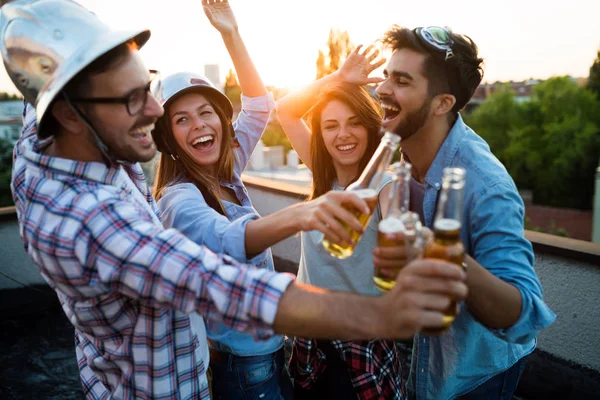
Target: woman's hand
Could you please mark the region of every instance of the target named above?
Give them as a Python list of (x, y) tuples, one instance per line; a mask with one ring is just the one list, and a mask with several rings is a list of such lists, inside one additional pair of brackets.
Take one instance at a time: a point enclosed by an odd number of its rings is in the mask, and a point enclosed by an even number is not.
[(360, 52), (362, 45), (358, 45), (356, 49), (351, 53), (340, 68), (336, 73), (340, 81), (359, 85), (363, 85), (371, 83), (378, 83), (383, 81), (384, 79), (380, 77), (375, 77), (369, 78), (368, 75), (374, 70), (384, 64), (386, 60), (385, 58), (377, 59), (379, 52), (373, 45), (368, 46), (363, 52)]
[(238, 27), (234, 14), (229, 4), (228, 0), (219, 1), (217, 0), (202, 0), (203, 8), (205, 14), (208, 18), (211, 24), (223, 35), (237, 31)]
[(357, 210), (363, 213), (371, 213), (368, 205), (365, 201), (352, 192), (338, 191), (331, 191), (313, 200), (305, 203), (298, 204), (298, 229), (302, 231), (318, 230), (324, 234), (327, 239), (333, 242), (343, 244), (352, 244), (350, 233), (346, 229), (344, 225), (346, 225), (355, 231), (362, 233), (364, 229), (361, 224), (351, 210)]

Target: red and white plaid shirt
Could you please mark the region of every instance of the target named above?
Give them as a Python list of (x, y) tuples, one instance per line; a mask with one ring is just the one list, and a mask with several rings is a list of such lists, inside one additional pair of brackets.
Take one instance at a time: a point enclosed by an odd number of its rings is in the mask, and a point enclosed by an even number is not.
[(76, 351), (84, 392), (88, 399), (209, 399), (205, 375), (205, 363), (200, 356), (198, 338), (191, 332), (188, 314), (195, 311), (210, 319), (218, 320), (235, 329), (249, 331), (260, 339), (273, 335), (272, 326), (280, 298), (294, 276), (245, 267), (226, 257), (218, 256), (191, 241), (174, 229), (165, 229), (160, 225), (157, 209), (139, 164), (106, 166), (102, 163), (82, 162), (45, 156), (39, 151), (43, 145), (36, 137), (35, 114), (33, 107), (27, 105), (24, 115), (24, 131), (14, 151), (13, 175), (11, 184), (24, 246), (47, 282), (57, 293), (65, 313), (75, 328)]
[[(334, 340), (330, 342), (347, 365), (351, 380), (357, 394), (357, 398), (361, 400), (404, 399), (405, 392), (402, 380), (401, 365), (396, 350), (394, 342), (385, 340), (357, 341), (346, 341)], [(319, 340), (313, 339), (295, 338), (290, 366), (290, 372), (296, 384), (306, 389), (310, 389), (327, 367), (326, 355), (319, 347)]]

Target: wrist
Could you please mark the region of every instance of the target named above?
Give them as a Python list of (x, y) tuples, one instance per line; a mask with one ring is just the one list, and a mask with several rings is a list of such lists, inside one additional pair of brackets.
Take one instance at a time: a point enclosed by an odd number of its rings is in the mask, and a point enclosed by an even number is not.
[(225, 31), (220, 31), (222, 38), (225, 42), (234, 40), (235, 39), (240, 36), (239, 35), (239, 31), (237, 26)]
[(304, 230), (304, 225), (302, 219), (304, 204), (306, 203), (298, 203), (288, 208), (288, 212), (286, 212), (286, 216), (283, 221), (287, 221), (290, 224), (295, 233), (299, 232)]

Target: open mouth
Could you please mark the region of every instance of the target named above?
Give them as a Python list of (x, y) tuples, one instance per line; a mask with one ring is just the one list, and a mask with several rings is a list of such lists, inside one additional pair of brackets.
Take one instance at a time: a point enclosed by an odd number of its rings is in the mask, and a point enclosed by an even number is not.
[(337, 150), (341, 152), (346, 153), (353, 151), (357, 146), (357, 144), (346, 144), (344, 145), (338, 145), (336, 146)]
[(138, 128), (134, 130), (130, 133), (136, 141), (137, 141), (141, 144), (145, 145), (154, 143), (152, 138), (151, 133), (155, 127), (154, 124), (151, 124), (146, 126)]
[(204, 135), (197, 138), (191, 143), (192, 147), (193, 147), (198, 150), (205, 151), (209, 150), (213, 147), (215, 140), (215, 136), (210, 134), (206, 135)]
[(381, 103), (381, 106), (384, 114), (383, 119), (384, 123), (385, 122), (392, 120), (398, 116), (400, 112), (400, 108), (386, 103)]

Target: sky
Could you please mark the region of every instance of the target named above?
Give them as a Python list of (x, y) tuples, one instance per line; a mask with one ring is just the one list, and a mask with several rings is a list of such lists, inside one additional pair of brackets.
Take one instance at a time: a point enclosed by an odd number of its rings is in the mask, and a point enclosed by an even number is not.
[[(330, 28), (347, 30), (353, 43), (366, 45), (375, 42), (394, 24), (410, 27), (433, 25), (450, 26), (455, 32), (469, 35), (479, 47), (479, 53), (485, 60), (485, 82), (539, 78), (568, 74), (577, 77), (586, 77), (600, 47), (600, 0), (512, 0), (496, 1), (482, 0), (422, 1), (372, 0), (364, 2), (341, 0), (230, 0), (244, 41), (264, 83), (279, 87), (296, 88), (313, 81), (316, 72), (315, 64), (319, 49), (325, 49)], [(152, 38), (140, 52), (148, 67), (160, 70), (163, 75), (183, 71), (204, 72), (204, 64), (219, 64), (222, 80), (232, 65), (219, 34), (210, 24), (202, 11), (201, 0), (170, 0), (166, 2), (142, 0), (77, 0), (81, 4), (95, 12), (100, 18), (113, 27), (127, 29), (138, 27), (152, 29)], [(0, 91), (16, 92), (3, 67), (0, 73)]]

